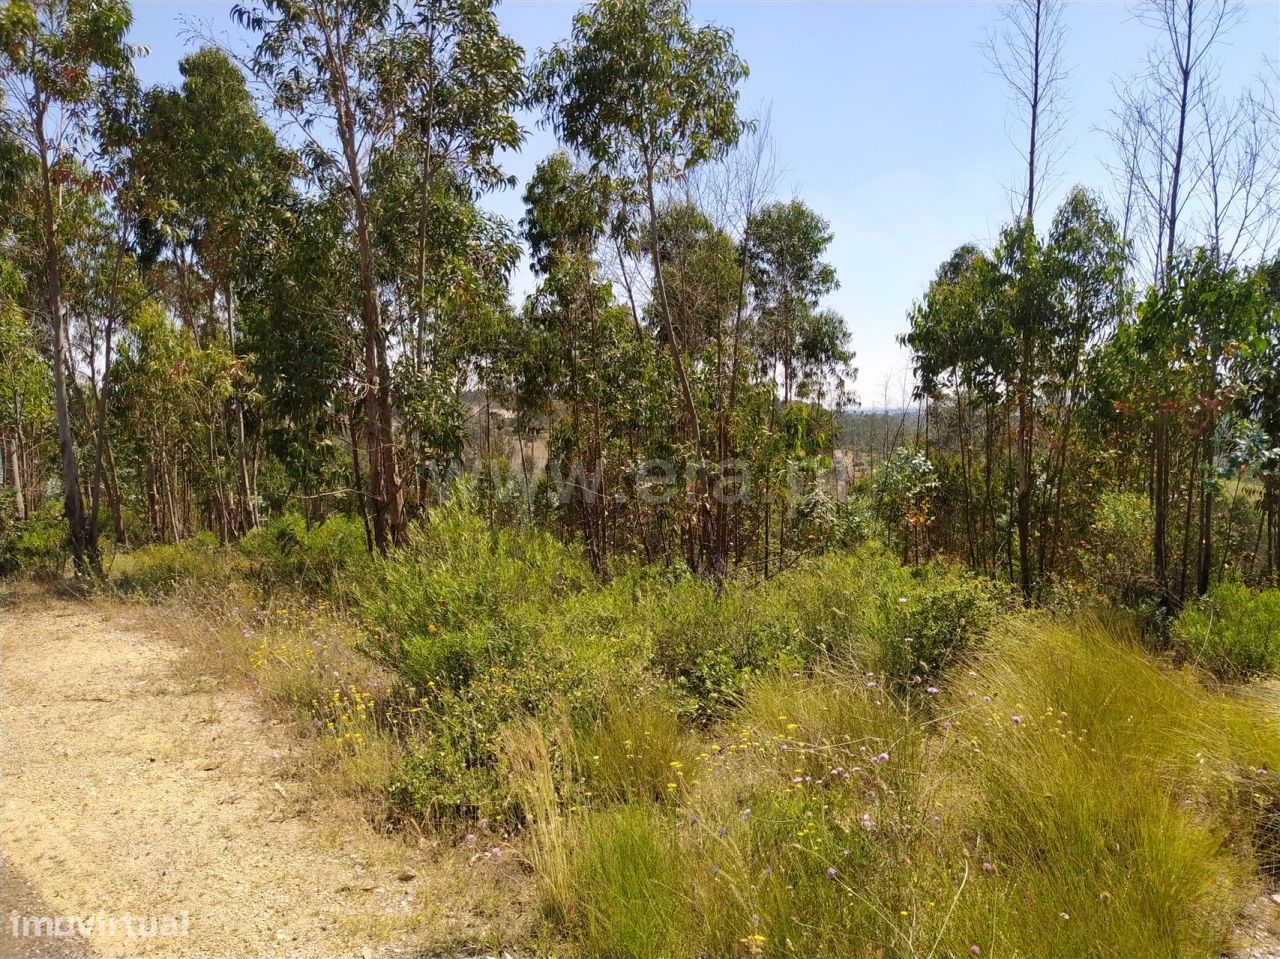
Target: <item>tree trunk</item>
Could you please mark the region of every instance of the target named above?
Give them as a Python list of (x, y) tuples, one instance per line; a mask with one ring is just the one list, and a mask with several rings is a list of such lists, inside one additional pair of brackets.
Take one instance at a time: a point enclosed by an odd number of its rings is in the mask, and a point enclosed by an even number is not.
[[(1018, 394), (1018, 462), (1017, 521), (1020, 583), (1024, 604), (1031, 604), (1033, 594), (1031, 559), (1030, 555), (1032, 468), (1034, 430), (1031, 391), (1031, 366), (1033, 359), (1033, 340), (1029, 329), (1024, 329), (1022, 336), (1022, 352)], [(1031, 322), (1028, 317), (1024, 322)]]
[(1162, 411), (1157, 416), (1153, 437), (1154, 457), (1153, 484), (1154, 525), (1153, 536), (1153, 562), (1155, 582), (1160, 601), (1167, 608), (1171, 608), (1171, 597), (1169, 589), (1167, 531), (1168, 526), (1169, 492), (1169, 471), (1167, 414)]
[(10, 444), (9, 468), (10, 482), (14, 489), (15, 505), (15, 514), (17, 519), (24, 520), (27, 516), (27, 511), (19, 453), (20, 442), (19, 437), (16, 433)]
[[(34, 126), (41, 169), (45, 286), (46, 298), (54, 341), (52, 362), (55, 413), (58, 431), (64, 500), (64, 512), (69, 528), (69, 541), (77, 575), (100, 575), (101, 567), (96, 541), (90, 538), (81, 490), (67, 394), (67, 378), (68, 354), (66, 321), (62, 306), (62, 279), (58, 232), (54, 209), (54, 186), (47, 145), (44, 138), (44, 108), (39, 108)], [(43, 95), (37, 90), (37, 99)]]
[(392, 429), (392, 414), (388, 384), (386, 380), (386, 362), (368, 211), (366, 206), (355, 140), (354, 120), (345, 92), (338, 102), (338, 127), (352, 194), (359, 257), (365, 378), (364, 389), (369, 476), (375, 546), (384, 555), (390, 547), (402, 544), (404, 536), (403, 492), (397, 466)]
[(650, 251), (655, 277), (658, 305), (688, 420), (688, 425), (696, 456), (701, 448), (701, 434), (696, 400), (687, 375), (680, 346), (677, 339), (666, 290), (660, 254), (658, 232), (658, 217), (655, 198), (653, 165), (651, 161), (646, 161), (646, 180), (647, 200), (650, 217)]

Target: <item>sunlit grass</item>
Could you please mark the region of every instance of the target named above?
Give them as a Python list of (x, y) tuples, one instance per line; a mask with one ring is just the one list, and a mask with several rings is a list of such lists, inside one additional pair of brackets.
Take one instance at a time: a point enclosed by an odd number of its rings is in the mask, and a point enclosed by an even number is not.
[(876, 676), (833, 669), (765, 676), (751, 684), (732, 721), (714, 730), (684, 774), (671, 797), (645, 798), (649, 786), (555, 815), (560, 854), (538, 872), (556, 890), (550, 915), (588, 955), (1107, 956), (1214, 956), (1228, 949), (1233, 926), (1257, 886), (1274, 771), (1280, 762), (1280, 731), (1275, 716), (1249, 697), (1208, 689), (1195, 674), (1151, 659), (1123, 629), (1090, 621), (1069, 625), (1018, 617), (997, 630), (985, 655), (949, 670), (930, 704), (885, 688)]

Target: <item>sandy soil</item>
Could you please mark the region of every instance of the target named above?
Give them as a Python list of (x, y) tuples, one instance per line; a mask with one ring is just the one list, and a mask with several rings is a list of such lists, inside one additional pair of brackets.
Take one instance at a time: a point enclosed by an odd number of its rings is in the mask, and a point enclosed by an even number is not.
[[(104, 922), (86, 938), (102, 956), (195, 957), (316, 957), (408, 954), (422, 944), (474, 943), (480, 924), (472, 912), (477, 869), (450, 852), (441, 857), (333, 818), (337, 813), (311, 800), (305, 778), (295, 772), (303, 746), (286, 725), (266, 720), (245, 692), (217, 686), (211, 692), (183, 679), (178, 645), (145, 627), (126, 607), (45, 599), (0, 608), (3, 807), (0, 844), (6, 874), (18, 873), (34, 897), (58, 915), (116, 917), (115, 934)], [(125, 916), (186, 919), (186, 935), (144, 937), (123, 928)]]

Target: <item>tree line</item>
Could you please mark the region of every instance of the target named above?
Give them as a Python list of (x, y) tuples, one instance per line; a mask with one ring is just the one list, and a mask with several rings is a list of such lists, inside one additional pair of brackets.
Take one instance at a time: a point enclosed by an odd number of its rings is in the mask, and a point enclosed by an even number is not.
[[(726, 29), (694, 20), (685, 0), (602, 0), (581, 10), (565, 40), (531, 56), (503, 32), (491, 0), (277, 0), (233, 9), (248, 51), (205, 45), (183, 59), (176, 88), (138, 83), (125, 0), (12, 0), (0, 15), (0, 193), (0, 380), (6, 511), (27, 524), (58, 500), (77, 572), (100, 575), (103, 543), (176, 542), (205, 530), (228, 542), (286, 509), (316, 521), (337, 510), (361, 517), (370, 551), (392, 551), (451, 489), (440, 464), (467, 462), (496, 521), (545, 522), (580, 540), (602, 576), (622, 557), (681, 563), (704, 575), (773, 570), (880, 522), (910, 556), (946, 553), (1018, 584), (1029, 601), (1074, 567), (1102, 492), (1137, 492), (1151, 503), (1151, 588), (1171, 605), (1225, 572), (1224, 550), (1251, 549), (1230, 568), (1273, 579), (1280, 570), (1280, 520), (1276, 228), (1277, 116), (1265, 82), (1231, 96), (1219, 88), (1216, 60), (1237, 8), (1218, 0), (1162, 0), (1144, 7), (1155, 45), (1139, 76), (1117, 90), (1113, 182), (1097, 193), (1076, 187), (1040, 232), (1036, 212), (1056, 166), (1067, 76), (1061, 0), (1017, 0), (988, 39), (992, 61), (1026, 130), (1025, 170), (1011, 223), (991, 250), (967, 243), (949, 257), (908, 319), (919, 409), (844, 483), (827, 478), (849, 424), (854, 372), (849, 325), (826, 301), (838, 286), (829, 221), (799, 198), (780, 198), (767, 118), (746, 116), (738, 100), (748, 69)], [(485, 209), (486, 194), (517, 187), (502, 159), (523, 145), (527, 110), (560, 141), (523, 187), (525, 215), (514, 224)], [(1251, 547), (1233, 526), (1219, 543), (1222, 513), (1248, 507), (1262, 518)], [(537, 285), (513, 304), (510, 277), (525, 254)], [(510, 484), (524, 491), (515, 507), (491, 494)], [(662, 479), (680, 495), (642, 495)]]

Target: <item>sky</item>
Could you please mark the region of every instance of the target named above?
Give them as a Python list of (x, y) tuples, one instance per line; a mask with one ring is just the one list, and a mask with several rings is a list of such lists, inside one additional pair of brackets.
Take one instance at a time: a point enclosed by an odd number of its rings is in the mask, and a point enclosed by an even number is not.
[[(896, 343), (912, 302), (923, 294), (939, 263), (963, 242), (991, 243), (1011, 214), (1010, 187), (1022, 178), (1018, 128), (1011, 119), (1006, 91), (989, 66), (983, 40), (998, 23), (1000, 6), (991, 0), (693, 0), (693, 18), (731, 29), (736, 49), (752, 70), (742, 90), (741, 107), (749, 115), (768, 114), (779, 168), (777, 199), (801, 198), (830, 222), (834, 238), (828, 254), (842, 285), (824, 303), (845, 316), (859, 372), (855, 387), (865, 407), (896, 406), (909, 388), (909, 357)], [(1076, 183), (1103, 191), (1110, 187), (1106, 130), (1116, 105), (1115, 86), (1138, 73), (1157, 35), (1134, 16), (1134, 6), (1113, 0), (1076, 0), (1065, 12), (1066, 117), (1057, 172), (1038, 207), (1043, 218)], [(129, 39), (150, 49), (137, 66), (143, 82), (174, 85), (181, 81), (176, 64), (192, 48), (191, 28), (244, 48), (250, 41), (231, 24), (231, 1), (134, 0), (135, 22)], [(1223, 88), (1234, 90), (1280, 59), (1280, 0), (1250, 0), (1220, 49)], [(567, 36), (578, 0), (505, 0), (498, 12), (505, 31), (531, 55)], [(557, 143), (532, 115), (521, 118), (529, 134), (521, 153), (508, 157), (505, 166), (522, 185), (485, 199), (487, 207), (518, 220), (524, 181)], [(532, 283), (523, 267), (513, 281), (513, 296), (522, 297)]]

